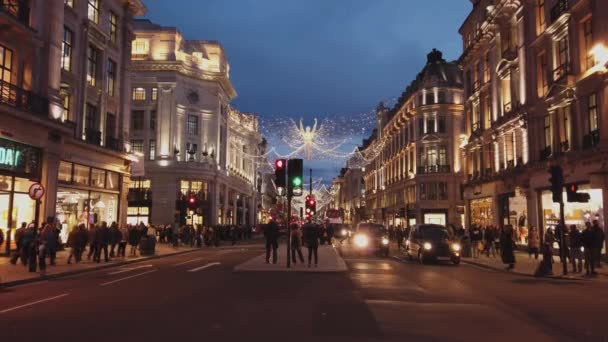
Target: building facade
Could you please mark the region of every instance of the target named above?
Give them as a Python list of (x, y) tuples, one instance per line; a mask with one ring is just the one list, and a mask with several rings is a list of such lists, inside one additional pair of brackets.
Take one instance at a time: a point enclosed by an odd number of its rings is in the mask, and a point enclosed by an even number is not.
[(459, 151), (463, 122), (463, 97), (461, 69), (456, 62), (448, 62), (443, 59), (441, 52), (434, 50), (427, 55), (427, 64), (405, 91), (394, 108), (389, 110), (381, 104), (377, 109), (377, 128), (361, 153), (367, 163), (364, 173), (366, 218), (389, 225), (404, 227), (419, 223), (432, 223), (461, 225), (464, 214), (462, 205), (460, 188), (461, 166), (461, 155)]
[(490, 1), (473, 1), (473, 10), (466, 19), (460, 30), (463, 40), (464, 52), (460, 60), (464, 70), (466, 101), (466, 140), (463, 144), (463, 153), (466, 157), (464, 191), (467, 209), (467, 221), (471, 224), (512, 225), (517, 228), (518, 243), (526, 244), (529, 226), (539, 227), (542, 232), (555, 226), (559, 217), (559, 205), (552, 202), (548, 170), (551, 165), (563, 166), (566, 183), (575, 183), (592, 198), (588, 203), (565, 203), (566, 224), (576, 224), (582, 227), (586, 221), (598, 219), (605, 228), (608, 183), (606, 157), (608, 143), (600, 133), (608, 130), (606, 67), (608, 60), (608, 29), (599, 13), (608, 13), (608, 3), (603, 1), (578, 0)]
[[(14, 229), (22, 223), (34, 221), (36, 202), (30, 199), (27, 193), (32, 183), (41, 183), (46, 191), (41, 201), (39, 219), (53, 217), (62, 224), (61, 238), (64, 242), (73, 226), (80, 223), (95, 224), (104, 221), (126, 223), (126, 199), (130, 164), (123, 138), (128, 137), (129, 85), (128, 86), (133, 16), (145, 14), (146, 9), (140, 0), (31, 1), (3, 1), (0, 5), (0, 91), (0, 112), (3, 118), (0, 124), (0, 212), (0, 229)], [(9, 243), (2, 247), (8, 251)]]
[(160, 26), (147, 20), (136, 20), (135, 25), (135, 36), (132, 53), (132, 78), (131, 145), (134, 152), (140, 154), (145, 161), (143, 170), (132, 187), (129, 204), (129, 222), (150, 222), (156, 224), (255, 224), (259, 199), (257, 183), (262, 181), (257, 166), (261, 152), (265, 147), (259, 133), (257, 115), (241, 113), (230, 106), (230, 101), (237, 95), (229, 79), (229, 65), (224, 49), (218, 42), (185, 40), (176, 28)]

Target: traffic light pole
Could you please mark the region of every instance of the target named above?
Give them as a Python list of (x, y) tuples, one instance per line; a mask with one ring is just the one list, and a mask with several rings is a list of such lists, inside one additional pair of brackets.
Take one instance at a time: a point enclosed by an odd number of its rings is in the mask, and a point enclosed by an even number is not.
[(560, 234), (560, 258), (562, 262), (563, 270), (563, 275), (568, 275), (567, 266), (567, 255), (566, 250), (567, 248), (565, 238), (566, 234), (565, 233), (566, 228), (565, 223), (564, 204), (563, 199), (559, 201), (560, 209), (560, 223), (561, 227)]
[(287, 268), (291, 268), (291, 213), (291, 206), (292, 194), (291, 187), (288, 183), (287, 200), (287, 230), (288, 234), (287, 239)]

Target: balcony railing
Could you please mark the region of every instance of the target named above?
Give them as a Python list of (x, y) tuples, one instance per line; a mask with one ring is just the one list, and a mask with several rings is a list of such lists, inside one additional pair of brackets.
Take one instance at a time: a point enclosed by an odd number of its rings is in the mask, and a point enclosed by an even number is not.
[(598, 146), (599, 144), (600, 139), (599, 130), (595, 130), (587, 134), (583, 137), (583, 148), (585, 149), (589, 149)]
[(29, 91), (23, 89), (4, 81), (0, 80), (0, 103), (41, 116), (48, 117), (49, 113), (49, 103), (48, 99), (39, 96)]
[(552, 23), (559, 19), (563, 14), (569, 10), (569, 1), (567, 0), (558, 0), (556, 4), (551, 8), (550, 13), (550, 17), (551, 23)]
[(106, 148), (116, 151), (123, 152), (125, 151), (124, 142), (121, 140), (111, 136), (106, 136), (105, 145)]
[(0, 0), (0, 12), (5, 13), (13, 17), (25, 25), (29, 26), (29, 21), (30, 9), (29, 5), (27, 1), (19, 0)]
[(417, 172), (418, 174), (439, 173), (447, 173), (451, 172), (450, 170), (450, 166), (448, 165), (428, 165), (426, 166), (418, 166), (417, 168)]
[(546, 160), (551, 156), (552, 152), (551, 146), (548, 146), (546, 147), (540, 151), (540, 159), (542, 160)]

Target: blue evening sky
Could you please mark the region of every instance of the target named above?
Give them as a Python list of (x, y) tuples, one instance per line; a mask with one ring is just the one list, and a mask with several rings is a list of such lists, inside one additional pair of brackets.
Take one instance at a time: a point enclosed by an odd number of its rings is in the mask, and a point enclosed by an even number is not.
[[(375, 107), (379, 101), (398, 97), (425, 64), (427, 54), (433, 47), (443, 51), (447, 60), (457, 59), (461, 52), (461, 40), (457, 31), (472, 6), (469, 0), (144, 0), (148, 10), (147, 18), (164, 26), (177, 26), (187, 39), (219, 40), (225, 48), (231, 65), (231, 79), (238, 93), (233, 103), (241, 111), (258, 113), (262, 118), (320, 118), (340, 116), (365, 112)], [(311, 167), (327, 183), (339, 170), (340, 164), (335, 159), (305, 162), (305, 168)], [(362, 137), (352, 137), (351, 145), (344, 147), (349, 151)]]

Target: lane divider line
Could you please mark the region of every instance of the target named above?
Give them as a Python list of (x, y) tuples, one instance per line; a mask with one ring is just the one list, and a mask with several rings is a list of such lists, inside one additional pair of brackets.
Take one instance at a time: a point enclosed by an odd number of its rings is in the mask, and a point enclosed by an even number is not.
[(222, 264), (219, 262), (212, 262), (214, 263), (209, 263), (203, 266), (192, 269), (187, 271), (188, 272), (196, 272), (201, 270), (204, 269), (214, 266)]
[(35, 305), (41, 303), (58, 299), (69, 295), (69, 293), (65, 293), (57, 296), (44, 299), (33, 302), (18, 306), (6, 309), (0, 311), (0, 314), (2, 314), (13, 311), (19, 309)]
[(100, 286), (105, 286), (116, 283), (122, 281), (130, 279), (144, 275), (150, 273), (158, 271), (155, 269), (156, 270), (152, 270), (141, 273), (134, 275), (118, 279), (104, 283), (100, 284)]
[(145, 268), (153, 267), (152, 263), (147, 265), (138, 266), (136, 267), (124, 268), (118, 271), (108, 273), (108, 275), (114, 275), (118, 274), (132, 271), (140, 269)]
[(175, 264), (172, 266), (178, 266), (183, 265), (196, 261), (203, 259), (202, 257), (200, 257), (186, 261)]

